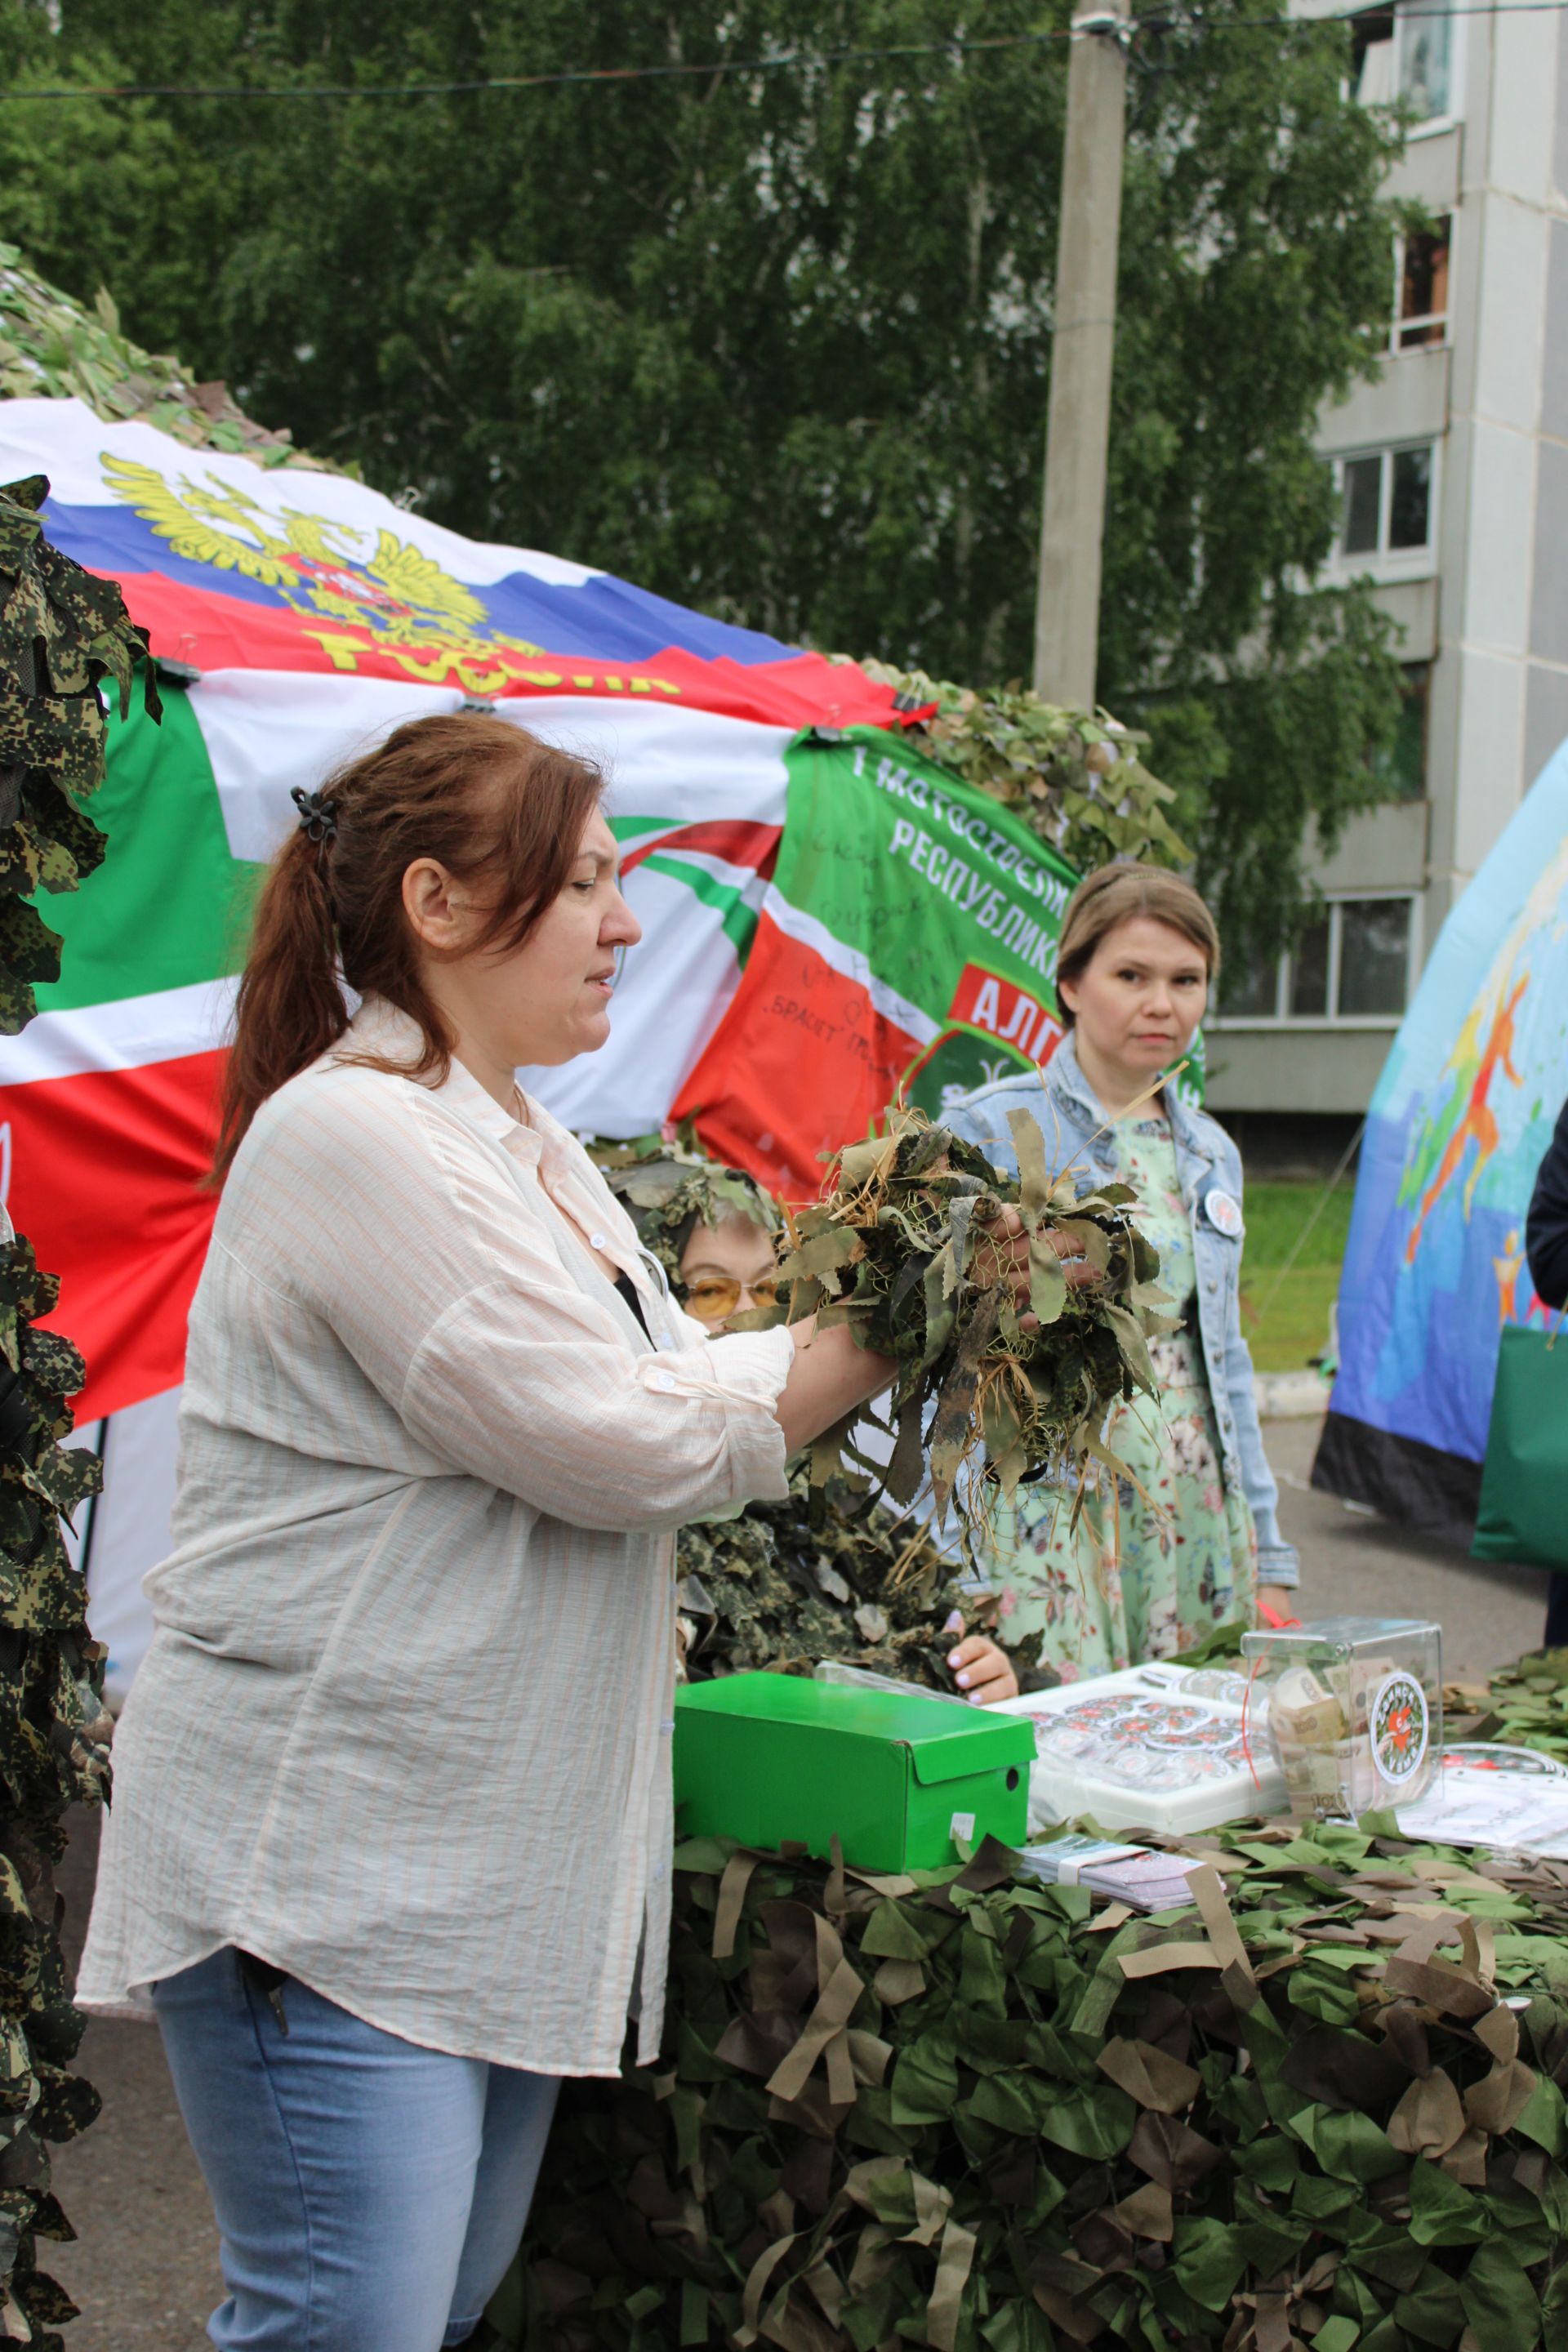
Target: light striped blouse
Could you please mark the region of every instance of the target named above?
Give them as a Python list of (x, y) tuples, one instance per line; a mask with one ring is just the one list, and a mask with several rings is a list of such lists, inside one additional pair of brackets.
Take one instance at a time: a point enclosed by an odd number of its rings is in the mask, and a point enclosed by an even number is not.
[[(173, 1555), (147, 1579), (158, 1629), (118, 1729), (114, 1793), (79, 1995), (83, 2007), (113, 2007), (230, 1942), (269, 1960), (363, 2019), (426, 2046), (551, 2074), (615, 2074), (631, 2006), (645, 2063), (658, 2052), (668, 1935), (674, 1643), (673, 1530), (694, 1517), (786, 1493), (784, 1439), (773, 1409), (794, 1354), (786, 1331), (710, 1339), (670, 1301), (662, 1276), (580, 1145), (531, 1101), (526, 1126), (508, 1117), (458, 1064), (440, 1087), (351, 1065), (354, 1051), (411, 1055), (412, 1024), (373, 1001), (339, 1047), (265, 1105), (234, 1163), (191, 1316)], [(566, 1208), (643, 1299), (652, 1344), (562, 1212)]]

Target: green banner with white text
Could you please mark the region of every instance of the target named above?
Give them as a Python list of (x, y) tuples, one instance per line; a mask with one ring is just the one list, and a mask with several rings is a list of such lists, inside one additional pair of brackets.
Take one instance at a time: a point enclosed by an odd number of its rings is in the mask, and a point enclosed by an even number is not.
[(816, 1194), (822, 1154), (864, 1132), (900, 1092), (935, 1116), (957, 1095), (1016, 1069), (1044, 1066), (1061, 1036), (1054, 984), (1057, 940), (1076, 874), (994, 802), (879, 729), (804, 734), (789, 750), (787, 814), (777, 862), (740, 987), (675, 1107), (676, 1118), (694, 1116), (708, 1147), (753, 1170), (791, 1197)]

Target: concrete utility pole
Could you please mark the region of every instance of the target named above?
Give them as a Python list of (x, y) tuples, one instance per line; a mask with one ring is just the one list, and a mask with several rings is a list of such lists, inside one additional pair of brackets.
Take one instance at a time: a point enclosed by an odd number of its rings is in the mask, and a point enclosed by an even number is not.
[(1110, 1), (1074, 18), (1069, 66), (1033, 675), (1035, 690), (1053, 701), (1094, 705), (1123, 155), (1127, 0)]

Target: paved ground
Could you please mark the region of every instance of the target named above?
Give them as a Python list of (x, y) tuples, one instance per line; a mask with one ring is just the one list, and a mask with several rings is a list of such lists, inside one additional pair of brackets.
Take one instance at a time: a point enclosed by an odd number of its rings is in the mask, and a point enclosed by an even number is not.
[[(205, 2321), (223, 2294), (210, 2207), (184, 2132), (154, 2025), (100, 2020), (89, 2023), (78, 2063), (103, 2095), (103, 2112), (91, 2129), (55, 2155), (55, 2188), (79, 2234), (75, 2244), (39, 2250), (41, 2258), (82, 2308), (65, 2336), (71, 2352), (210, 2352)], [(99, 1817), (80, 1812), (71, 1821), (72, 1843), (60, 1881), (68, 1901), (67, 1942), (79, 1943), (89, 1903)]]
[[(88, 2135), (58, 2154), (56, 2186), (81, 2236), (76, 2244), (50, 2252), (57, 2274), (82, 2306), (82, 2317), (67, 2331), (70, 2352), (205, 2352), (205, 2317), (221, 2295), (214, 2231), (200, 2179), (189, 2154), (153, 2028), (106, 2021), (89, 2026), (81, 2063), (104, 2096), (104, 2115)], [(1270, 1423), (1268, 1445), (1282, 1486), (1282, 1528), (1303, 1554), (1303, 1614), (1349, 1610), (1436, 1617), (1445, 1627), (1445, 1671), (1459, 1677), (1481, 1675), (1538, 1643), (1543, 1614), (1543, 1573), (1482, 1566), (1426, 1545), (1310, 1488), (1308, 1482), (1319, 1424), (1300, 1420)], [(65, 1874), (73, 1927), (79, 1929), (90, 1888), (95, 1824), (85, 1817)]]

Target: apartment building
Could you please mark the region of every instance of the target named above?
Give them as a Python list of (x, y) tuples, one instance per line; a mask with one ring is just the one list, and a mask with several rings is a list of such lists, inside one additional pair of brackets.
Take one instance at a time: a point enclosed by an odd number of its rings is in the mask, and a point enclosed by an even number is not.
[[(1347, 1135), (1365, 1108), (1402, 1013), (1442, 922), (1548, 756), (1568, 734), (1568, 11), (1468, 12), (1454, 0), (1402, 0), (1352, 14), (1356, 95), (1368, 104), (1403, 97), (1419, 116), (1391, 186), (1422, 205), (1432, 226), (1398, 241), (1391, 260), (1388, 345), (1381, 373), (1322, 416), (1319, 442), (1342, 489), (1334, 574), (1366, 577), (1398, 628), (1405, 686), (1398, 749), (1386, 772), (1387, 799), (1347, 828), (1336, 855), (1315, 867), (1327, 911), (1289, 952), (1234, 980), (1212, 1033), (1210, 1101), (1244, 1132)], [(1300, 15), (1333, 11), (1300, 0)]]

